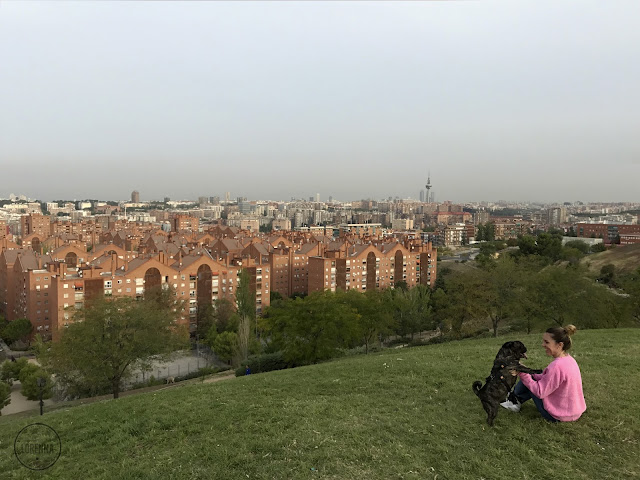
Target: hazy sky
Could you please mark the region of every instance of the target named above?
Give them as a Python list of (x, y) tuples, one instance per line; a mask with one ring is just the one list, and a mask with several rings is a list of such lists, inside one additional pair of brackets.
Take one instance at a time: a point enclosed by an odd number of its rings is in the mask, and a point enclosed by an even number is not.
[(26, 2), (0, 1), (0, 198), (19, 192), (38, 199), (69, 198), (125, 199), (138, 189), (142, 200), (220, 195), (245, 196), (251, 199), (286, 199), (321, 194), (343, 200), (396, 196), (417, 198), (430, 170), (436, 200), (640, 201), (640, 1), (600, 1), (318, 2), (302, 1), (272, 2)]

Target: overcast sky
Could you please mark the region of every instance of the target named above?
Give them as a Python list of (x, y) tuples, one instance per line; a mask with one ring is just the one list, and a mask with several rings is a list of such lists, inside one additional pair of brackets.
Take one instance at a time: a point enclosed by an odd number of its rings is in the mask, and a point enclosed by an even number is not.
[(429, 173), (437, 201), (519, 200), (524, 201), (640, 201), (640, 0), (609, 1), (310, 2), (25, 2), (0, 1), (0, 197), (21, 193), (36, 199), (79, 198), (126, 199), (135, 188), (143, 200), (221, 195), (275, 200), (316, 195), (344, 200), (393, 196), (418, 198)]

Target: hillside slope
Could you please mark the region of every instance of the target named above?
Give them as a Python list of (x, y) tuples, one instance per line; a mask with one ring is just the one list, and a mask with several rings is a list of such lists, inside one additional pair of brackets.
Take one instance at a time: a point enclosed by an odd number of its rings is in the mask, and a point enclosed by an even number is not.
[(634, 245), (618, 246), (609, 250), (586, 256), (580, 262), (588, 266), (589, 270), (596, 274), (600, 273), (602, 266), (609, 264), (614, 264), (618, 273), (626, 273), (631, 272), (640, 268), (640, 243)]
[[(351, 479), (500, 479), (609, 479), (634, 478), (640, 474), (640, 461), (637, 457), (640, 424), (637, 418), (639, 381), (637, 360), (640, 356), (640, 329), (579, 331), (576, 336), (574, 354), (582, 369), (588, 410), (577, 423), (549, 424), (542, 420), (531, 403), (519, 414), (501, 411), (493, 428), (486, 427), (484, 410), (470, 388), (473, 380), (484, 380), (500, 345), (511, 338), (472, 340), (384, 352), (285, 371), (242, 377), (224, 382), (182, 387), (48, 413), (43, 417), (20, 418), (0, 417), (0, 471), (18, 480), (43, 476), (21, 466), (13, 454), (13, 441), (22, 427), (41, 420), (59, 432), (63, 452), (56, 464), (45, 472), (47, 478), (307, 479), (318, 478)], [(543, 367), (547, 364), (538, 334), (519, 337), (529, 348), (528, 366)]]

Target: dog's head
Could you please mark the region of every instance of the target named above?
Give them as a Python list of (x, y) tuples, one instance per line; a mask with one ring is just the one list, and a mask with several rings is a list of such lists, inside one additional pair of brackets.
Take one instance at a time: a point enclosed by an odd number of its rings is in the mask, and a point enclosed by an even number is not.
[(509, 357), (517, 359), (527, 358), (526, 351), (527, 353), (527, 349), (523, 343), (519, 341), (510, 341), (503, 344), (498, 354), (499, 357)]

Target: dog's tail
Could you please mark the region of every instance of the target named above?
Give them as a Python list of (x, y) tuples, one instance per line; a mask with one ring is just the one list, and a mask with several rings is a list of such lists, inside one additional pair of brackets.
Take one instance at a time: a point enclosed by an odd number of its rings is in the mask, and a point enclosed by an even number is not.
[(478, 395), (482, 387), (482, 383), (480, 381), (476, 381), (472, 384), (472, 388), (475, 394)]

